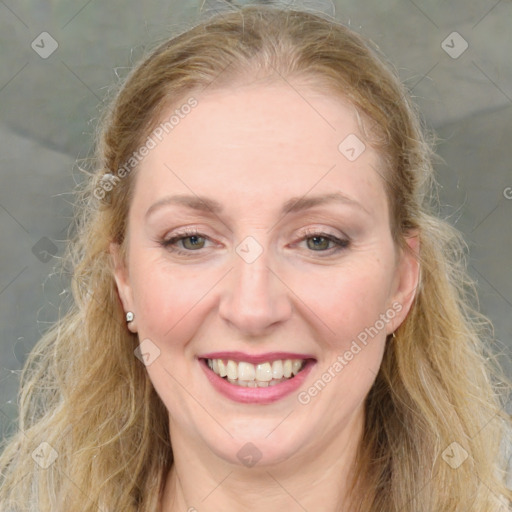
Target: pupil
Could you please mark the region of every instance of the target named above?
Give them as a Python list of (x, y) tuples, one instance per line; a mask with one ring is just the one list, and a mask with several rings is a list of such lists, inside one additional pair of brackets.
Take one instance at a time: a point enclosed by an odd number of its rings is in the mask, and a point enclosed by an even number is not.
[[(314, 247), (317, 248), (327, 248), (326, 243), (328, 246), (329, 241), (324, 237), (318, 236), (316, 236), (311, 238), (311, 240), (313, 240)], [(322, 242), (323, 240), (323, 244)]]
[(201, 246), (200, 240), (199, 240), (201, 237), (197, 235), (192, 235), (186, 238), (184, 242), (184, 243), (186, 247), (186, 242), (188, 241), (190, 246), (194, 247)]

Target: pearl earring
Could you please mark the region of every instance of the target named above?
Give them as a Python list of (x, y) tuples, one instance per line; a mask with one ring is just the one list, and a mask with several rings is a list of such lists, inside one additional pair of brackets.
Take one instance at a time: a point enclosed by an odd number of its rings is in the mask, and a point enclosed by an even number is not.
[(129, 323), (133, 321), (134, 319), (134, 313), (130, 311), (129, 310), (126, 314), (126, 322)]

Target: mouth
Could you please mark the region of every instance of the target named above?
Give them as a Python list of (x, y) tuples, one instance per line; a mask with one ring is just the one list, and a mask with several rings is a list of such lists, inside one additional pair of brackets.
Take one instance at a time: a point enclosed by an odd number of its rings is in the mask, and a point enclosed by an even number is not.
[(262, 354), (250, 354), (235, 351), (214, 352), (197, 356), (198, 361), (205, 374), (207, 381), (218, 393), (231, 400), (240, 403), (260, 405), (270, 404), (292, 395), (305, 383), (316, 364), (317, 360), (313, 355), (287, 352), (269, 352)]
[(302, 359), (295, 359), (288, 358), (263, 361), (254, 364), (247, 361), (236, 361), (232, 359), (220, 358), (203, 358), (204, 363), (215, 374), (235, 386), (251, 388), (263, 388), (277, 385), (293, 379), (304, 369), (307, 363), (312, 358)]

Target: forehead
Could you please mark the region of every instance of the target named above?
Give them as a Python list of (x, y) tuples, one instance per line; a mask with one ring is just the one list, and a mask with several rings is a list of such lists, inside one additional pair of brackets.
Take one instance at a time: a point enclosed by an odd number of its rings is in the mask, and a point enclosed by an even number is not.
[[(174, 126), (156, 144), (142, 161), (137, 172), (134, 201), (146, 204), (168, 194), (193, 193), (206, 196), (214, 196), (223, 203), (243, 205), (262, 197), (283, 202), (290, 196), (298, 196), (310, 193), (343, 192), (378, 210), (386, 202), (378, 155), (364, 140), (358, 122), (356, 109), (344, 97), (320, 93), (312, 89), (283, 83), (278, 85), (246, 86), (205, 92), (191, 95), (198, 103), (192, 108), (177, 113), (181, 106), (176, 105), (161, 114), (161, 122), (165, 123), (174, 115)], [(181, 104), (187, 103), (187, 96)]]

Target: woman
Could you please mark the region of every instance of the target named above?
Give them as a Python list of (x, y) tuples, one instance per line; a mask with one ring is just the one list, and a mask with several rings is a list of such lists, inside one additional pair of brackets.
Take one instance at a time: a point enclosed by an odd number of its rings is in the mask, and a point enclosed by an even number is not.
[(81, 195), (79, 231), (66, 259), (73, 265), (74, 308), (37, 344), (24, 375), (20, 407), (20, 429), (2, 455), (2, 510), (161, 511), (276, 510), (449, 512), (507, 510), (511, 492), (505, 487), (502, 445), (508, 423), (490, 379), (498, 372), (488, 363), (480, 317), (471, 307), (458, 232), (431, 213), (432, 153), (411, 102), (395, 74), (361, 37), (340, 24), (312, 14), (263, 6), (250, 6), (211, 18), (160, 46), (131, 73), (104, 119), (98, 145), (98, 166)]

